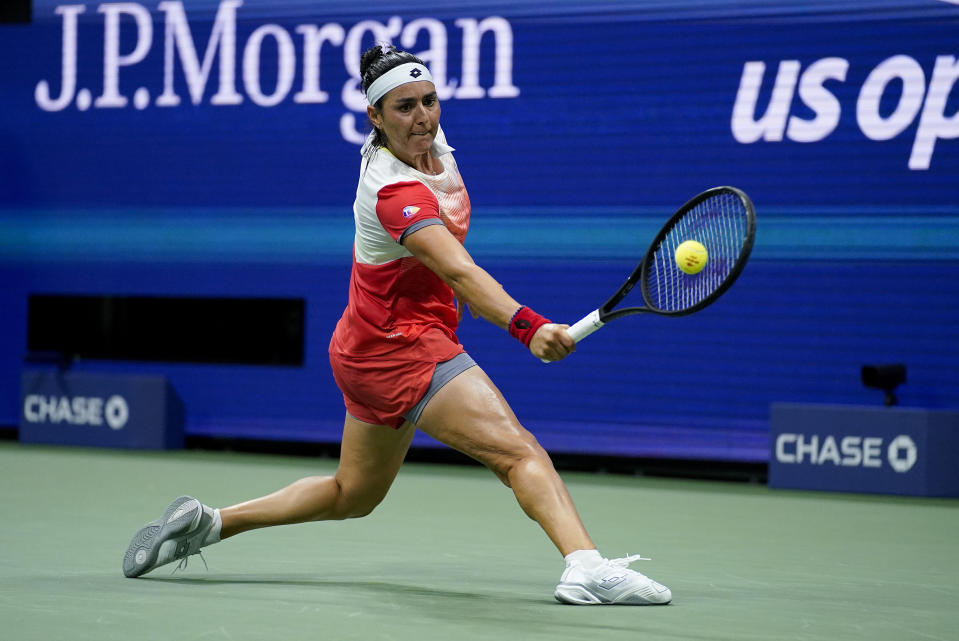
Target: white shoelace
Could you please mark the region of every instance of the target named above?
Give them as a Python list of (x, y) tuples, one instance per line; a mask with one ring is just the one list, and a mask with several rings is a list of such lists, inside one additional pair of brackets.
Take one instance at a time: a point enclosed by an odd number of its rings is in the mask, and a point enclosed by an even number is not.
[[(185, 570), (188, 565), (188, 559), (192, 555), (188, 554), (180, 559), (179, 563), (175, 566), (171, 574), (175, 574), (179, 570)], [(208, 565), (203, 556), (201, 551), (198, 550), (195, 554), (199, 556), (203, 562), (205, 567), (208, 572), (209, 570)]]
[(609, 560), (610, 565), (626, 568), (633, 562), (642, 560), (643, 561), (649, 561), (653, 559), (645, 557), (640, 554), (635, 555), (628, 555), (625, 557), (613, 559)]

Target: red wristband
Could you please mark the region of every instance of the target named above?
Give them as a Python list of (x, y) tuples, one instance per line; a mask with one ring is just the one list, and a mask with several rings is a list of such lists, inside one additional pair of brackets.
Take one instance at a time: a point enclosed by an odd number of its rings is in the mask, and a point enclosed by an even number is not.
[(509, 334), (521, 342), (528, 347), (537, 330), (543, 325), (552, 322), (525, 306), (518, 309), (514, 314), (509, 324)]

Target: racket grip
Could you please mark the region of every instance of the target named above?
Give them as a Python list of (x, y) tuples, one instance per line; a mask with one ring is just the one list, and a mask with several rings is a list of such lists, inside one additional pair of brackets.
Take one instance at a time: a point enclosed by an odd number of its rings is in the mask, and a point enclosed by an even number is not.
[[(600, 320), (599, 310), (597, 309), (581, 319), (567, 329), (567, 332), (577, 343), (606, 324)], [(545, 363), (553, 362), (545, 359), (540, 359)]]
[(577, 343), (606, 324), (600, 320), (599, 309), (593, 311), (572, 326), (567, 329), (568, 333)]

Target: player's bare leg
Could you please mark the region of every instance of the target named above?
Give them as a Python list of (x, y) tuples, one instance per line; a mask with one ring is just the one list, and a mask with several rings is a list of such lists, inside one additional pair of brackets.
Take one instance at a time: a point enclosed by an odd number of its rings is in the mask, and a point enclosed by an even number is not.
[(165, 564), (186, 558), (200, 552), (200, 548), (241, 532), (258, 528), (309, 521), (357, 517), (369, 514), (385, 497), (404, 459), (415, 429), (407, 422), (397, 431), (387, 426), (371, 425), (346, 416), (339, 466), (334, 475), (303, 478), (272, 494), (219, 510), (214, 509), (189, 496), (179, 497), (172, 502), (161, 517), (140, 528), (133, 537), (124, 556), (123, 571), (127, 577), (137, 577)]
[(334, 476), (316, 476), (303, 478), (269, 495), (219, 510), (222, 520), (221, 539), (256, 528), (321, 520), (335, 520), (365, 516), (371, 512), (385, 497), (395, 478), (408, 450), (415, 429), (407, 421), (398, 431), (386, 426), (368, 424), (346, 415), (338, 469)]
[(553, 595), (561, 602), (573, 604), (666, 604), (672, 599), (670, 589), (627, 567), (640, 556), (609, 560), (600, 555), (581, 520), (565, 485), (554, 468), (548, 455), (531, 434), (521, 426), (500, 392), (480, 367), (472, 367), (457, 376), (437, 392), (427, 405), (416, 426), (424, 432), (485, 464), (513, 491), (522, 509), (541, 526), (565, 558), (566, 567)]
[(522, 509), (542, 527), (561, 553), (565, 555), (575, 550), (595, 548), (581, 520), (565, 485), (555, 470), (549, 457), (533, 436), (520, 424), (500, 392), (479, 366), (464, 371), (438, 391), (424, 409), (417, 426), (424, 432), (486, 465), (513, 491)]

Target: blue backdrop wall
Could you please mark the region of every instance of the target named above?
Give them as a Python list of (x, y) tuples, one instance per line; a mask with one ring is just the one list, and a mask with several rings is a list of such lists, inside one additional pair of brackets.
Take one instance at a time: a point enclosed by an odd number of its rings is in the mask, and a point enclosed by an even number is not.
[(778, 401), (880, 403), (882, 394), (862, 388), (858, 369), (862, 363), (902, 361), (910, 370), (899, 397), (905, 406), (959, 408), (959, 45), (959, 5), (938, 0), (793, 2), (663, 1), (380, 2), (368, 9), (346, 1), (209, 0), (111, 3), (34, 1), (32, 23), (0, 25), (0, 377), (0, 425), (19, 422), (18, 380), (26, 347), (26, 300), (30, 294), (66, 293), (183, 296), (299, 297), (307, 301), (305, 359), (302, 368), (115, 362), (78, 362), (78, 369), (166, 374), (185, 403), (187, 435), (336, 441), (344, 412), (325, 357), (328, 338), (345, 302), (352, 238), (351, 210), (366, 116), (356, 80), (360, 51), (383, 39), (422, 55), (433, 72), (443, 104), (443, 124), (468, 183), (475, 212), (467, 249), (517, 298), (556, 320), (572, 322), (596, 306), (624, 278), (666, 216), (694, 193), (722, 183), (741, 187), (755, 200), (760, 223), (753, 259), (734, 289), (713, 308), (684, 319), (634, 318), (593, 336), (565, 363), (543, 366), (496, 327), (465, 319), (459, 338), (504, 391), (522, 420), (554, 451), (750, 461), (766, 460), (769, 403)]

